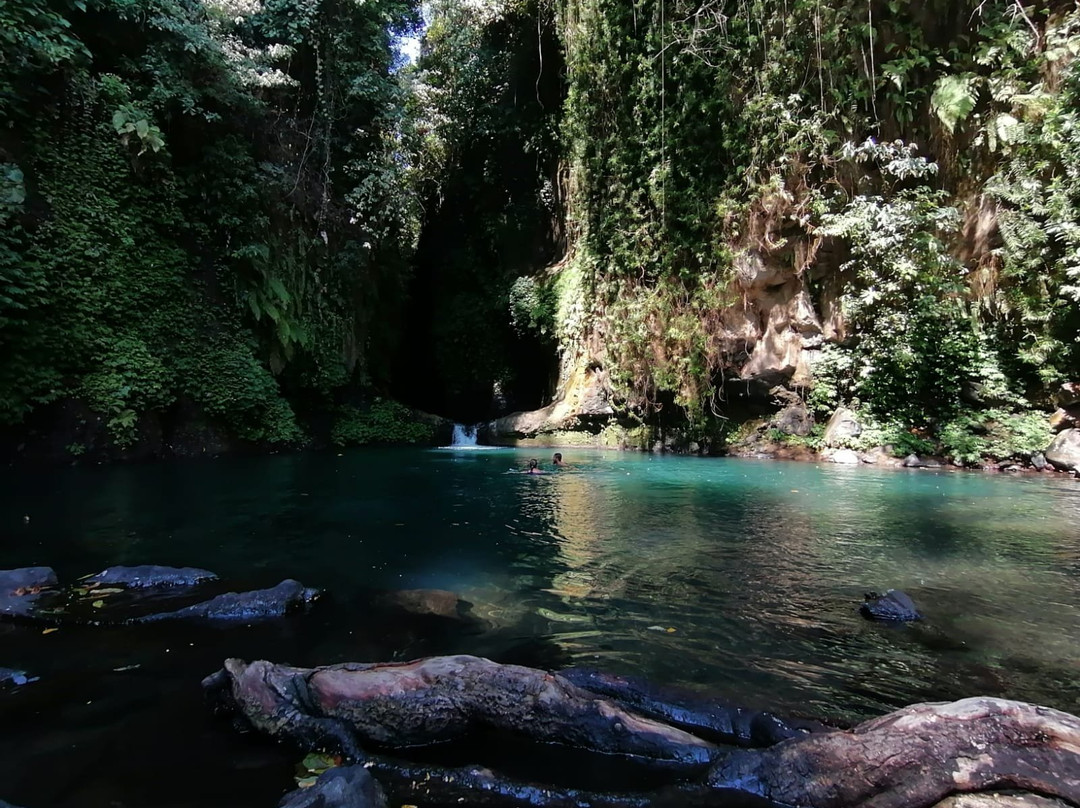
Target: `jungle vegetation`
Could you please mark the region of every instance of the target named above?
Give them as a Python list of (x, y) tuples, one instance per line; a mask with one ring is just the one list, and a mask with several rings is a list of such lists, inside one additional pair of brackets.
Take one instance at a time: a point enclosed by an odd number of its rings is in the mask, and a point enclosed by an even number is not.
[[(370, 411), (389, 434), (420, 440), (390, 397), (466, 421), (490, 416), (493, 389), (508, 407), (538, 407), (551, 394), (559, 355), (597, 344), (621, 403), (644, 417), (666, 405), (694, 427), (725, 416), (725, 376), (740, 359), (719, 313), (736, 302), (739, 266), (751, 252), (786, 264), (821, 306), (828, 295), (842, 314), (844, 333), (823, 343), (812, 384), (798, 391), (821, 418), (845, 403), (895, 442), (940, 447), (963, 462), (1032, 451), (1048, 442), (1044, 413), (1057, 386), (1080, 375), (1080, 11), (1067, 2), (839, 0), (434, 0), (195, 0), (8, 0), (0, 12), (0, 423), (16, 429), (73, 405), (102, 419), (113, 446), (136, 445), (147, 417), (206, 417), (243, 440), (282, 445), (307, 443), (329, 416), (336, 442), (375, 440)], [(397, 51), (398, 38), (424, 32), (420, 58), (410, 65)]]

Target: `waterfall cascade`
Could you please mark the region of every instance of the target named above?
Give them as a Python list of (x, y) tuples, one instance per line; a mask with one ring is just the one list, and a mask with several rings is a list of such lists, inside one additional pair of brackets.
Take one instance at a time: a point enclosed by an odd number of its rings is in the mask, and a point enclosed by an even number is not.
[(452, 443), (452, 447), (468, 447), (477, 445), (477, 426), (467, 426), (460, 424), (454, 424), (453, 430)]

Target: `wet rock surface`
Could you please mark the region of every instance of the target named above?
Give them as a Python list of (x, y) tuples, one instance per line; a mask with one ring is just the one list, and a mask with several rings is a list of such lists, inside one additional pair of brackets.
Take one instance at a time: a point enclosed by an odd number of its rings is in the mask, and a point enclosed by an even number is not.
[(298, 789), (286, 795), (279, 804), (277, 808), (385, 808), (386, 800), (381, 788), (364, 766), (353, 765), (333, 768), (321, 774), (312, 786)]
[(861, 614), (869, 619), (882, 621), (899, 622), (909, 622), (921, 620), (922, 616), (909, 595), (899, 590), (888, 590), (883, 596), (873, 592), (865, 594), (866, 600), (860, 608)]
[(405, 612), (416, 615), (428, 615), (456, 619), (464, 617), (472, 605), (461, 599), (455, 592), (436, 589), (414, 589), (412, 590), (397, 590), (383, 594), (378, 600), (381, 605), (397, 608)]
[(151, 565), (121, 566), (110, 567), (86, 579), (85, 583), (106, 586), (118, 586), (129, 588), (187, 587), (210, 581), (217, 580), (218, 576), (214, 573), (207, 570), (190, 567), (172, 567)]
[(38, 604), (44, 590), (49, 590), (57, 585), (58, 581), (55, 571), (48, 567), (31, 567), (0, 571), (0, 617), (21, 618), (32, 615)]
[(233, 592), (223, 594), (206, 601), (172, 611), (156, 613), (133, 619), (129, 622), (142, 624), (178, 620), (200, 619), (223, 622), (241, 622), (277, 618), (304, 608), (320, 596), (319, 590), (307, 587), (294, 579), (287, 579), (272, 588), (237, 593)]
[(616, 701), (624, 706), (649, 717), (660, 720), (714, 742), (749, 747), (766, 747), (787, 739), (832, 729), (818, 722), (794, 718), (783, 718), (768, 712), (725, 704), (672, 688), (660, 688), (642, 679), (606, 673), (590, 668), (573, 668), (559, 672), (561, 676), (581, 688)]
[(203, 569), (153, 566), (109, 568), (69, 586), (58, 586), (55, 572), (47, 566), (0, 571), (0, 620), (51, 626), (118, 626), (176, 620), (199, 619), (221, 622), (241, 622), (277, 618), (304, 608), (318, 598), (320, 592), (289, 578), (267, 589), (225, 593), (193, 604), (198, 595), (191, 590), (195, 585), (216, 580), (216, 575)]

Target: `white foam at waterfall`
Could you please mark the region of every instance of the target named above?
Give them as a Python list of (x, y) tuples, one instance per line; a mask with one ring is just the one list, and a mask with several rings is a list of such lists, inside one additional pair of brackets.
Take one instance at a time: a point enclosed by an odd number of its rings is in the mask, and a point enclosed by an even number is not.
[(477, 426), (467, 426), (460, 424), (454, 424), (453, 428), (452, 447), (473, 447), (477, 446)]

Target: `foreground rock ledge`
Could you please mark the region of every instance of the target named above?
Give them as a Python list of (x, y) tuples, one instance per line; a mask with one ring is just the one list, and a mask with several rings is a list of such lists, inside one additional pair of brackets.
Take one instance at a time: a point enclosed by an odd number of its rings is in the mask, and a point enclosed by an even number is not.
[[(367, 766), (393, 801), (494, 806), (557, 808), (776, 804), (812, 808), (930, 808), (950, 795), (1011, 789), (1057, 798), (1080, 807), (1080, 718), (1056, 710), (1001, 699), (973, 698), (951, 703), (914, 705), (848, 730), (832, 730), (791, 738), (764, 749), (731, 749), (715, 745), (576, 686), (559, 675), (467, 656), (430, 658), (402, 664), (353, 664), (307, 669), (233, 659), (204, 683), (214, 700), (265, 733), (308, 749), (331, 749)], [(670, 785), (649, 792), (601, 793), (510, 781), (482, 767), (448, 769), (369, 754), (368, 749), (413, 746), (460, 737), (477, 725), (520, 733), (542, 742), (555, 742), (655, 763), (670, 775)]]

